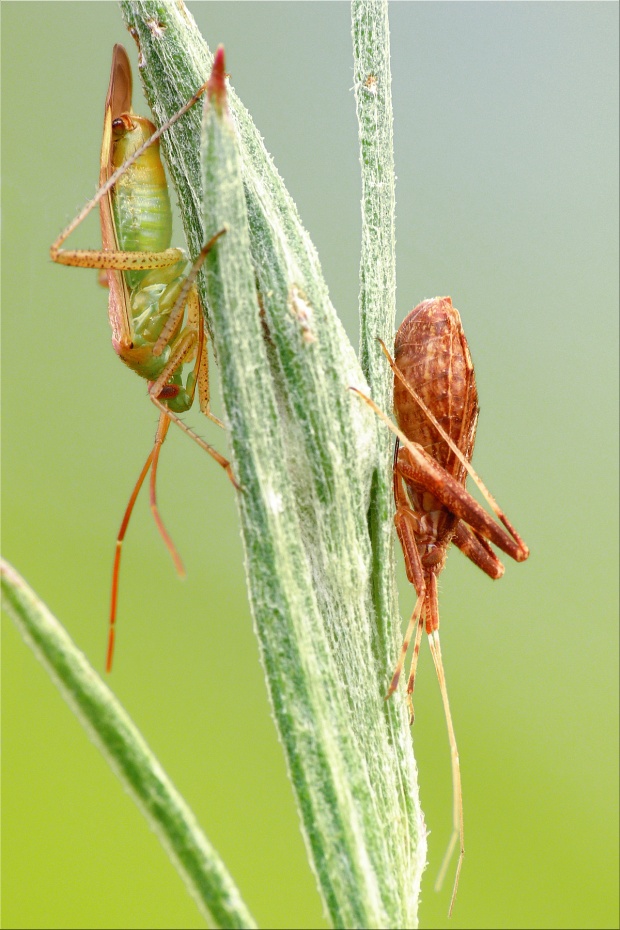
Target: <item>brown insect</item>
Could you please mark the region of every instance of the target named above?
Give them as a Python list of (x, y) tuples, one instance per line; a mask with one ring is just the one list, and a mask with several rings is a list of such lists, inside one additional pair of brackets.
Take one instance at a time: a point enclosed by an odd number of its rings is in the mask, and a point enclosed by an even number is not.
[[(394, 408), (399, 428), (368, 398), (361, 395), (397, 436), (394, 464), (395, 525), (403, 551), (407, 575), (418, 595), (387, 696), (396, 691), (414, 630), (415, 639), (407, 687), (411, 724), (414, 718), (413, 695), (422, 631), (426, 628), (444, 706), (451, 751), (454, 802), (453, 832), (435, 887), (440, 888), (457, 840), (460, 850), (449, 913), (453, 910), (464, 853), (462, 792), (458, 752), (449, 705), (440, 645), (437, 577), (443, 569), (451, 542), (493, 579), (501, 578), (505, 569), (489, 545), (489, 540), (518, 562), (526, 560), (530, 552), (471, 466), (478, 414), (478, 401), (473, 365), (459, 315), (449, 297), (423, 301), (404, 320), (396, 335), (394, 361), (381, 343), (395, 376)], [(468, 471), (505, 529), (499, 526), (464, 488)]]

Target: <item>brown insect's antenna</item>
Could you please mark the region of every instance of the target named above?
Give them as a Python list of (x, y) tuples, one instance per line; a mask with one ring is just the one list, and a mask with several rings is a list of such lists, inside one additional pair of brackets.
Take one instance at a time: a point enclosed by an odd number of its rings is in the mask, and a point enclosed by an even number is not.
[(405, 435), (379, 407), (375, 404), (373, 400), (366, 395), (355, 386), (350, 385), (348, 389), (355, 393), (362, 398), (365, 402), (389, 428), (397, 437), (402, 445), (409, 449), (416, 458), (418, 458), (416, 446), (408, 440)]
[[(426, 405), (400, 371), (382, 340), (378, 339), (382, 349), (395, 375), (401, 382), (415, 401), (421, 408), (430, 421), (470, 475), (495, 514), (505, 527), (518, 545), (521, 557), (516, 560), (525, 561), (529, 555), (529, 549), (505, 515), (472, 466)], [(411, 452), (411, 444), (398, 432), (396, 434)]]
[(185, 577), (185, 570), (171, 538), (165, 528), (157, 507), (155, 494), (157, 465), (160, 451), (171, 421), (166, 415), (162, 414), (159, 421), (155, 440), (153, 448), (149, 454), (134, 487), (124, 514), (117, 538), (113, 569), (110, 614), (108, 644), (106, 662), (106, 672), (110, 673), (112, 669), (115, 640), (115, 626), (116, 620), (119, 580), (122, 546), (136, 500), (149, 469), (152, 465), (150, 488), (151, 510), (160, 533), (174, 561), (177, 571), (181, 577)]
[(448, 730), (451, 754), (454, 805), (453, 812), (453, 832), (440, 869), (435, 885), (435, 890), (440, 891), (443, 882), (458, 839), (460, 842), (459, 856), (448, 916), (451, 916), (457, 892), (464, 852), (463, 809), (459, 756), (449, 704), (441, 653), (439, 635), (437, 630), (429, 635), (429, 642), (440, 688)]
[[(464, 836), (462, 791), (459, 756), (449, 703), (438, 629), (434, 628), (427, 635), (440, 689), (448, 732), (451, 755), (453, 790), (453, 830), (435, 885), (435, 890), (440, 891), (457, 842), (460, 844), (459, 856), (448, 915), (451, 916), (456, 897), (464, 853)], [(428, 593), (429, 613), (426, 626), (438, 624), (437, 578), (432, 572), (429, 577)]]

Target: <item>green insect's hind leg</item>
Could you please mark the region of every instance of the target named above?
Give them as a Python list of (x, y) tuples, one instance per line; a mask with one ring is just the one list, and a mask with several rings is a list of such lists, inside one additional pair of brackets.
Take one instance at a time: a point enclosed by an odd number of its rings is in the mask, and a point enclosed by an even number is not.
[(108, 642), (106, 662), (106, 670), (109, 674), (112, 669), (115, 641), (118, 594), (122, 548), (123, 543), (137, 497), (148, 472), (151, 468), (151, 508), (156, 524), (165, 543), (173, 559), (175, 566), (180, 577), (185, 577), (185, 571), (183, 565), (170, 536), (165, 528), (157, 507), (155, 490), (156, 472), (159, 454), (170, 425), (170, 418), (163, 412), (159, 419), (156, 435), (152, 450), (146, 460), (133, 489), (123, 517), (117, 538), (116, 543), (112, 580)]

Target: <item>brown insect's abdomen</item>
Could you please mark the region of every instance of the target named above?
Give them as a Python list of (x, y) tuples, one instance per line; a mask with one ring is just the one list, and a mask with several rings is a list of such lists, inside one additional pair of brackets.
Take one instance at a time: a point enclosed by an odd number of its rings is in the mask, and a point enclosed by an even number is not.
[[(411, 384), (440, 424), (469, 459), (473, 450), (477, 412), (477, 394), (473, 366), (458, 311), (453, 307), (450, 297), (427, 299), (411, 311), (398, 329), (395, 340), (395, 362), (407, 381)], [(410, 395), (399, 379), (395, 377), (394, 409), (399, 426), (409, 439), (420, 444), (438, 463), (456, 476), (463, 469), (420, 407)]]

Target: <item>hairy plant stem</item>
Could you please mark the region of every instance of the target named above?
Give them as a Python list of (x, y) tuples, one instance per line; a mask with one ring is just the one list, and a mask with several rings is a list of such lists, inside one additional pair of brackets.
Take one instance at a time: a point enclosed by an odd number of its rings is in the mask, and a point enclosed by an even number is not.
[[(363, 230), (361, 292), (362, 369), (333, 308), (314, 247), (247, 111), (221, 77), (211, 86), (200, 146), (199, 107), (194, 107), (162, 138), (193, 256), (219, 228), (227, 230), (207, 259), (198, 284), (220, 369), (241, 522), (251, 607), (273, 711), (299, 808), (303, 832), (327, 914), (334, 927), (416, 927), (420, 881), (425, 862), (426, 833), (418, 799), (417, 775), (405, 705), (400, 693), (387, 703), (384, 697), (399, 645), (399, 622), (393, 575), (389, 441), (350, 386), (369, 391), (386, 410), (390, 407), (391, 377), (380, 359), (376, 337), (391, 341), (394, 323), (394, 200), (387, 3), (356, 1), (353, 5), (356, 98), (359, 118), (363, 185)], [(139, 51), (140, 74), (158, 123), (172, 116), (207, 78), (214, 58), (182, 3), (122, 1), (121, 8)], [(144, 748), (139, 735), (122, 715), (109, 713), (109, 694), (88, 668), (66, 690), (63, 667), (77, 663), (75, 647), (57, 634), (44, 612), (36, 647), (87, 727), (96, 730), (109, 758), (109, 747), (122, 742), (130, 759)], [(202, 908), (218, 926), (255, 926), (211, 848), (206, 861), (222, 891)], [(139, 804), (149, 809), (150, 788), (144, 797), (129, 778)], [(110, 762), (127, 778), (123, 761), (113, 757)], [(101, 697), (85, 715), (92, 690)], [(206, 841), (193, 839), (204, 852)]]
[[(193, 252), (220, 227), (229, 230), (207, 261), (209, 282), (203, 293), (220, 368), (235, 471), (243, 490), (239, 499), (251, 604), (273, 709), (299, 805), (304, 833), (326, 908), (334, 926), (414, 926), (425, 844), (409, 730), (401, 700), (385, 702), (387, 670), (393, 667), (398, 631), (392, 572), (390, 512), (385, 475), (387, 442), (377, 440), (377, 425), (347, 387), (357, 385), (368, 390), (358, 363), (332, 306), (314, 248), (245, 108), (230, 89), (226, 108), (208, 110), (204, 148), (206, 220), (203, 229), (195, 145), (181, 164), (177, 143), (170, 141), (172, 167)], [(147, 93), (159, 121), (171, 115), (207, 76), (214, 59), (187, 13), (173, 4), (126, 2), (121, 6), (139, 44)], [(393, 329), (393, 176), (389, 130), (384, 132), (380, 158), (368, 162), (365, 184), (380, 170), (386, 178), (387, 199), (382, 195), (379, 220), (364, 218), (378, 227), (387, 218), (387, 236), (364, 235), (368, 250), (382, 254), (384, 289), (363, 284), (363, 310), (377, 314), (367, 328), (367, 357), (377, 354), (373, 339)], [(391, 126), (386, 6), (378, 3), (354, 11), (358, 75), (374, 68), (382, 96), (371, 96), (376, 126)], [(389, 377), (376, 365), (376, 378), (389, 405)], [(386, 289), (389, 296), (381, 324), (377, 324)], [(234, 48), (228, 62), (234, 70)]]

